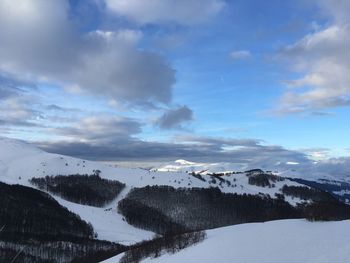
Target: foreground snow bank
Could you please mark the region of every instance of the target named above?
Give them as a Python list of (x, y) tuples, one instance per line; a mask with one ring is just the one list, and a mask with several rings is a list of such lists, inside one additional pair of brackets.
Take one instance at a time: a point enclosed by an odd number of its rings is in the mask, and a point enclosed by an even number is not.
[[(283, 263), (327, 263), (331, 262), (344, 263), (348, 263), (350, 256), (350, 220), (337, 222), (314, 223), (303, 220), (281, 220), (264, 223), (257, 223), (245, 224), (221, 228), (207, 231), (208, 238), (203, 242), (173, 255), (166, 254), (156, 259), (147, 259), (142, 262), (159, 263), (176, 263), (180, 262), (193, 263), (210, 263), (214, 262), (227, 263)], [(105, 263), (117, 263), (121, 257), (121, 255), (105, 261)]]

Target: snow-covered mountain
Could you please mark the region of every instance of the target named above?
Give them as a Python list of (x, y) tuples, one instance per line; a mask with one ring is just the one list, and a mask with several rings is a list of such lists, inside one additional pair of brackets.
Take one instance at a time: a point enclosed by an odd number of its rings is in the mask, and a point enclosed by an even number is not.
[[(0, 138), (0, 182), (12, 185), (17, 184), (36, 189), (38, 185), (33, 184), (32, 178), (43, 178), (49, 176), (87, 175), (96, 174), (103, 179), (118, 181), (124, 185), (123, 189), (112, 201), (100, 207), (92, 206), (69, 200), (63, 196), (43, 188), (41, 190), (47, 191), (59, 204), (75, 214), (79, 215), (81, 219), (91, 224), (98, 240), (105, 240), (125, 245), (130, 245), (145, 240), (151, 240), (156, 234), (152, 228), (139, 228), (137, 223), (130, 224), (130, 218), (118, 211), (118, 205), (122, 201), (127, 200), (131, 203), (137, 201), (137, 205), (146, 205), (131, 198), (144, 198), (136, 195), (146, 191), (146, 197), (150, 198), (150, 191), (159, 192), (157, 188), (151, 189), (146, 187), (160, 187), (165, 186), (179, 191), (173, 193), (175, 198), (187, 189), (186, 195), (192, 194), (193, 189), (197, 191), (194, 196), (199, 198), (203, 193), (197, 189), (218, 189), (223, 194), (251, 195), (261, 198), (260, 202), (266, 202), (273, 206), (269, 200), (277, 200), (290, 206), (289, 210), (297, 207), (298, 204), (312, 203), (312, 199), (305, 198), (301, 196), (288, 194), (283, 190), (286, 186), (291, 188), (296, 187), (311, 189), (312, 185), (307, 186), (304, 182), (279, 177), (270, 172), (264, 172), (258, 169), (245, 172), (239, 172), (228, 165), (196, 163), (178, 159), (174, 164), (170, 163), (158, 169), (149, 170), (138, 168), (127, 168), (60, 155), (45, 152), (26, 142), (5, 138)], [(212, 246), (216, 242), (227, 239), (226, 233), (234, 233), (247, 230), (247, 236), (252, 235), (249, 229), (249, 225), (239, 227), (232, 227), (208, 231), (208, 240), (198, 246), (198, 249), (206, 250), (206, 246)], [(181, 258), (183, 252), (179, 254), (180, 258), (172, 257), (160, 257), (157, 262), (191, 262), (185, 260), (187, 256)], [(309, 224), (305, 222), (291, 221), (291, 226), (296, 228), (300, 223), (301, 229)], [(276, 223), (275, 234), (279, 229), (283, 230), (285, 226)], [(175, 211), (186, 211), (187, 207), (179, 207)], [(74, 191), (78, 192), (82, 189), (78, 186)], [(168, 188), (159, 188), (162, 191), (169, 191)], [(145, 213), (150, 210), (155, 208), (147, 207)], [(216, 253), (223, 253), (221, 247)], [(237, 242), (236, 238), (229, 241)], [(335, 186), (340, 186), (336, 181)], [(139, 192), (133, 191), (139, 188)], [(168, 202), (166, 206), (171, 207)], [(224, 240), (219, 243), (226, 243)], [(143, 217), (142, 213), (138, 216)]]

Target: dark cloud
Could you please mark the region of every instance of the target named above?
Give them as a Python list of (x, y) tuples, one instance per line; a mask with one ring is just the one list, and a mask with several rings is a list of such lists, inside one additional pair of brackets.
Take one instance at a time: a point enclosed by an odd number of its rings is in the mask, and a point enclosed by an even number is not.
[[(115, 136), (99, 143), (93, 142), (69, 142), (65, 141), (55, 142), (42, 142), (38, 145), (43, 149), (50, 152), (63, 154), (87, 159), (109, 161), (170, 161), (176, 159), (188, 159), (192, 161), (207, 162), (228, 162), (246, 169), (251, 168), (276, 169), (279, 167), (285, 167), (287, 162), (309, 163), (311, 162), (303, 153), (295, 151), (291, 151), (278, 146), (264, 146), (254, 140), (217, 139), (211, 138), (198, 138), (199, 143), (177, 140), (179, 143), (165, 143), (144, 141), (127, 136), (119, 137)], [(238, 146), (229, 150), (224, 147), (228, 145)]]
[(193, 111), (189, 108), (187, 106), (183, 106), (175, 109), (171, 109), (165, 112), (156, 122), (157, 126), (158, 126), (162, 129), (167, 129), (182, 128), (182, 124), (185, 122), (189, 122), (189, 121), (193, 120)]
[(148, 160), (157, 161), (162, 160), (187, 159), (204, 162), (226, 162), (235, 163), (247, 167), (258, 167), (265, 168), (273, 166), (279, 163), (294, 162), (301, 162), (306, 163), (308, 159), (305, 154), (295, 151), (291, 151), (278, 146), (271, 146), (263, 145), (260, 140), (248, 139), (221, 138), (192, 136), (179, 136), (174, 138), (175, 143), (167, 142), (145, 141), (135, 137), (141, 132), (142, 124), (133, 119), (127, 118), (108, 116), (102, 117), (90, 117), (83, 120), (73, 126), (53, 129), (52, 132), (65, 138), (64, 140), (49, 142), (42, 142), (38, 143), (40, 147), (47, 151), (86, 159), (110, 161), (126, 160), (130, 161), (137, 160)]

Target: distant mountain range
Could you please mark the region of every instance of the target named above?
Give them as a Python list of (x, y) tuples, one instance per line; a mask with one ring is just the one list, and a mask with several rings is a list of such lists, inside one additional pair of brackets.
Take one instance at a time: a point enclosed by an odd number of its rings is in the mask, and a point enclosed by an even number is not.
[[(350, 182), (350, 169), (348, 168), (349, 174), (343, 177), (344, 171), (344, 163), (339, 163), (339, 169), (342, 173), (338, 173), (333, 169), (329, 170), (329, 162), (334, 166), (337, 164), (335, 163), (324, 161), (314, 162), (310, 165), (300, 164), (296, 162), (289, 161), (282, 164), (274, 165), (275, 169), (271, 170), (274, 174), (291, 178), (301, 178), (307, 180), (337, 180), (345, 182)], [(245, 170), (242, 170), (242, 167), (234, 163), (217, 162), (213, 163), (200, 162), (196, 162), (180, 159), (172, 162), (163, 163), (151, 169), (152, 171), (173, 172), (194, 172), (204, 174), (237, 172), (258, 168), (262, 169), (262, 167), (252, 167), (248, 166)]]

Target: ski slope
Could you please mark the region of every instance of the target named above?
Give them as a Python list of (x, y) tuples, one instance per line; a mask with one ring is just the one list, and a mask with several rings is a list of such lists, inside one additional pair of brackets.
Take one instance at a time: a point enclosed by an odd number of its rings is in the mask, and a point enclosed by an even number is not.
[[(305, 220), (280, 220), (263, 223), (254, 223), (231, 226), (207, 231), (207, 239), (201, 243), (187, 248), (175, 254), (164, 254), (160, 257), (155, 259), (149, 258), (142, 261), (142, 263), (177, 263), (181, 262), (192, 263), (210, 263), (214, 262), (223, 263), (326, 263), (334, 262), (339, 263), (350, 263), (350, 220), (335, 222), (309, 222)], [(122, 254), (103, 262), (106, 263), (117, 263), (123, 255)]]

